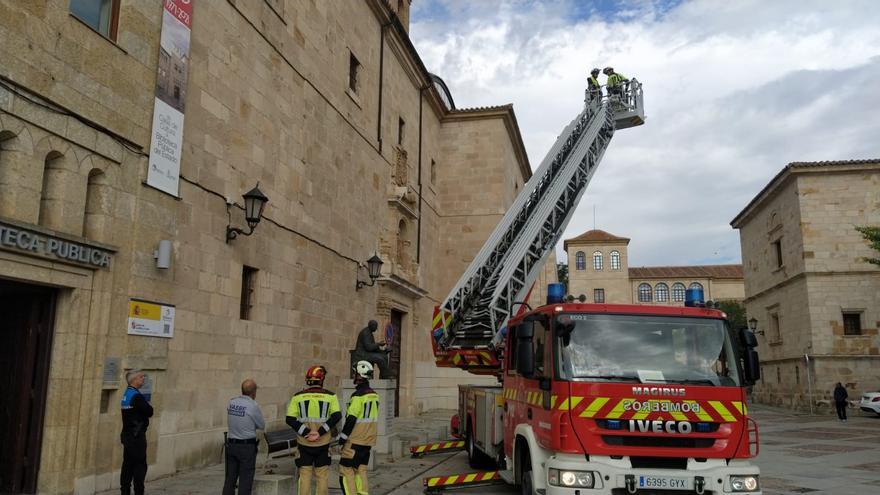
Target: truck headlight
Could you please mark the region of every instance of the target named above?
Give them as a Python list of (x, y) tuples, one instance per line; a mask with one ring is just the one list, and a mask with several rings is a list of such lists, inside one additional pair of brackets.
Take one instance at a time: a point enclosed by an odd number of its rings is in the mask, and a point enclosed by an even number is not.
[(731, 487), (734, 492), (749, 492), (758, 491), (759, 486), (758, 477), (756, 476), (731, 476), (730, 481)]
[(549, 485), (578, 488), (592, 488), (594, 485), (594, 477), (592, 472), (584, 471), (574, 471), (554, 469), (548, 469), (548, 479)]

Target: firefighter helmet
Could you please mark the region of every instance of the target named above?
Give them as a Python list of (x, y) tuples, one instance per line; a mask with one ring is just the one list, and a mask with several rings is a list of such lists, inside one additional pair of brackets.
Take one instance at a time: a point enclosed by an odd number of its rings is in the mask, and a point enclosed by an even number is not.
[(602, 72), (607, 75), (613, 73), (613, 68), (609, 66), (610, 67), (605, 67)]
[(373, 373), (373, 368), (372, 364), (367, 361), (362, 360), (358, 361), (354, 367), (356, 378), (371, 378)]
[(590, 73), (595, 76), (596, 74), (597, 76), (600, 72), (600, 69), (598, 68), (593, 68)]
[(309, 368), (306, 374), (306, 381), (307, 385), (312, 386), (322, 386), (327, 373), (326, 368), (321, 365), (317, 365)]

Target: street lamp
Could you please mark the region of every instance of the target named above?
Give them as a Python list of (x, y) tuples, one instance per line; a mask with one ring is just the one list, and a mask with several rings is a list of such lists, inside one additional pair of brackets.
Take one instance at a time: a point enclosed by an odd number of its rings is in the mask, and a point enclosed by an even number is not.
[(756, 318), (753, 317), (748, 320), (748, 326), (751, 331), (758, 334), (763, 335), (764, 335), (764, 330), (756, 332), (758, 322)]
[(248, 232), (231, 226), (231, 214), (230, 217), (230, 224), (227, 225), (226, 232), (226, 244), (236, 238), (239, 234), (247, 236), (251, 235), (261, 220), (264, 208), (269, 199), (255, 186), (254, 188), (243, 195), (244, 201), (245, 218), (249, 228)]
[[(376, 253), (371, 258), (367, 260), (367, 266), (370, 279), (369, 283), (357, 279), (356, 275), (356, 291), (365, 286), (374, 286), (376, 279), (381, 275), (381, 267), (383, 262)], [(358, 273), (359, 271), (360, 265), (358, 268)]]

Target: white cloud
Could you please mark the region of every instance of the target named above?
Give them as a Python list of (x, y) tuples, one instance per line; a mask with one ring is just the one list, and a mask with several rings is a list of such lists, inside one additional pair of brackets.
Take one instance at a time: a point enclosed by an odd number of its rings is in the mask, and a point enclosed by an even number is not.
[(880, 11), (873, 1), (826, 2), (780, 1), (692, 1), (665, 10), (660, 3), (622, 2), (615, 11), (594, 12), (575, 1), (434, 2), (417, 0), (413, 5), (411, 36), (428, 68), (445, 79), (459, 108), (513, 102), (530, 160), (536, 167), (565, 124), (581, 109), (586, 74), (592, 66), (614, 65), (621, 73), (644, 82), (648, 123), (616, 134), (564, 237), (571, 237), (593, 227), (593, 205), (597, 206), (597, 227), (630, 238), (631, 265), (740, 262), (739, 236), (727, 224), (784, 165), (791, 161), (880, 157), (880, 120), (875, 116), (880, 103)]

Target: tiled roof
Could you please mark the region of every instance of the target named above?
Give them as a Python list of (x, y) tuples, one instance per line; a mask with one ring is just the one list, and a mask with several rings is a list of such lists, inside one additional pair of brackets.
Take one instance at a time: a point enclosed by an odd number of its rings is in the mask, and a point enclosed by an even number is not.
[(880, 157), (875, 159), (857, 159), (845, 160), (827, 161), (805, 162), (794, 162), (788, 163), (789, 167), (808, 167), (829, 166), (848, 165), (869, 164), (876, 163), (880, 164)]
[(629, 238), (620, 237), (602, 230), (594, 229), (595, 230), (590, 230), (576, 237), (564, 240), (564, 250), (567, 250), (568, 243), (587, 242), (600, 242), (621, 241), (630, 242)]
[(640, 267), (628, 268), (630, 279), (664, 278), (668, 279), (677, 278), (693, 279), (698, 278), (731, 279), (743, 279), (743, 268), (741, 264), (735, 265), (714, 265), (680, 266)]
[(513, 105), (511, 104), (504, 104), (506, 105), (501, 105), (481, 107), (461, 108), (457, 108), (450, 111), (450, 114), (463, 113), (473, 113), (493, 111), (512, 109)]

